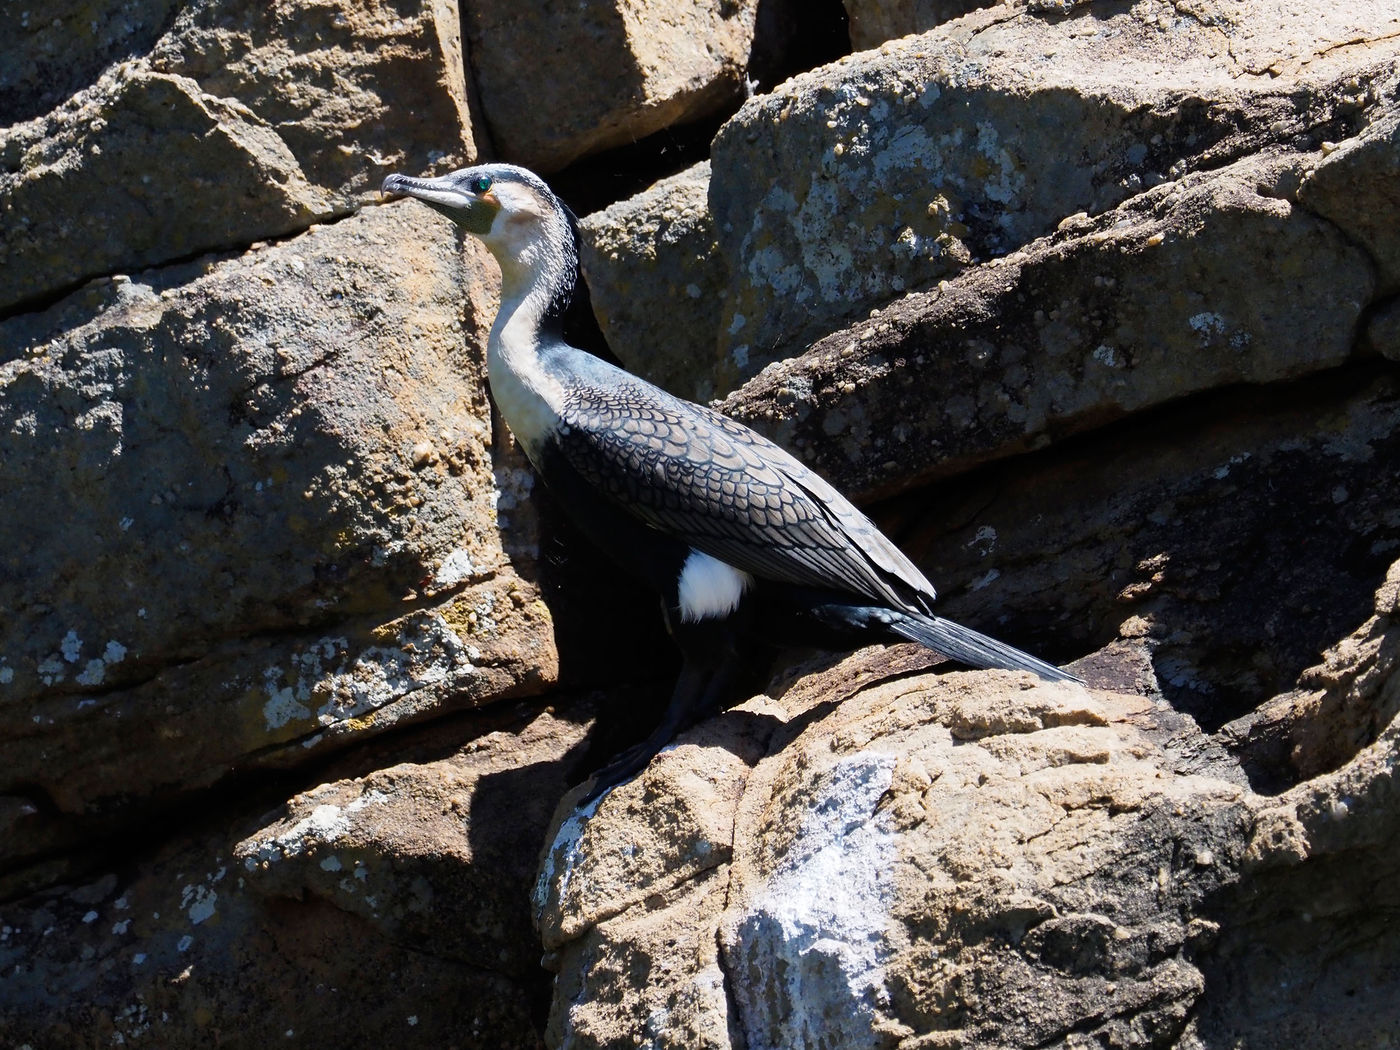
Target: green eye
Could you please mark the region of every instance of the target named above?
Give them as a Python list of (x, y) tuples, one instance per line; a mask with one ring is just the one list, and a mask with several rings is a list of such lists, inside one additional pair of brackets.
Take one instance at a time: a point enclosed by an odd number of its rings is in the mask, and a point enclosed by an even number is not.
[(475, 193), (482, 194), (488, 191), (492, 185), (492, 180), (489, 176), (481, 175), (471, 180), (469, 187)]

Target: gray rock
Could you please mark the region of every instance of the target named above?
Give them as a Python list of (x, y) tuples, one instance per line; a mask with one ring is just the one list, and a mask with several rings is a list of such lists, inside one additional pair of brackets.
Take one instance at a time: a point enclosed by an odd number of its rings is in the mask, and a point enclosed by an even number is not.
[[(720, 325), (716, 388), (721, 390), (772, 361), (799, 351), (838, 322), (985, 260), (1015, 251), (1077, 213), (1106, 211), (1151, 186), (1193, 170), (1214, 168), (1270, 145), (1310, 148), (1350, 134), (1390, 73), (1396, 50), (1393, 14), (1376, 4), (1344, 9), (1317, 0), (1303, 15), (1231, 8), (1191, 16), (1153, 4), (1050, 21), (1021, 10), (980, 12), (793, 79), (769, 95), (754, 98), (720, 131), (712, 153), (711, 207), (732, 280), (727, 315)], [(1335, 45), (1354, 38), (1375, 41), (1359, 60)]]
[(5, 132), (0, 142), (4, 173), (0, 178), (0, 205), (10, 217), (0, 249), (0, 309), (6, 309), (94, 276), (135, 269), (249, 241), (287, 235), (339, 210), (329, 196), (307, 182), (288, 148), (272, 128), (238, 105), (203, 92), (194, 80), (120, 66), (56, 112)]
[(1400, 79), (1391, 85), (1388, 100), (1372, 114), (1371, 123), (1357, 135), (1337, 144), (1328, 144), (1326, 154), (1302, 183), (1298, 195), (1301, 203), (1334, 222), (1368, 250), (1377, 265), (1381, 293), (1393, 294), (1400, 290), (1400, 244), (1394, 233), (1400, 220), (1400, 96)]
[[(560, 969), (550, 1033), (553, 1046), (602, 1047), (638, 1030), (657, 1046), (784, 1047), (957, 1045), (971, 1047), (1071, 1045), (1079, 1035), (1105, 1045), (1188, 1048), (1241, 1039), (1263, 1047), (1368, 1045), (1395, 1026), (1396, 933), (1368, 913), (1385, 895), (1374, 879), (1346, 876), (1342, 893), (1326, 889), (1347, 850), (1366, 850), (1387, 873), (1395, 864), (1392, 766), (1400, 743), (1394, 724), (1357, 746), (1341, 768), (1277, 796), (1254, 794), (1238, 778), (1191, 772), (1156, 741), (1176, 717), (1145, 698), (986, 672), (920, 676), (889, 654), (869, 650), (784, 683), (730, 713), (734, 741), (758, 718), (775, 725), (765, 753), (732, 799), (721, 803), (699, 776), (705, 745), (693, 734), (633, 783), (603, 798), (581, 836), (562, 810), (540, 900), (545, 928), (573, 930), (552, 958)], [(733, 819), (733, 845), (698, 873), (678, 882), (655, 858), (691, 856), (713, 840), (711, 825)], [(1320, 945), (1359, 922), (1358, 958), (1316, 959)], [(1306, 1007), (1291, 1011), (1273, 975), (1281, 973), (1312, 988)], [(722, 755), (730, 741), (712, 727), (708, 744)], [(654, 813), (696, 814), (706, 818), (655, 820)], [(581, 890), (572, 879), (581, 870), (596, 873)], [(1369, 654), (1363, 673), (1386, 672)], [(637, 843), (620, 857), (605, 844)]]
[(1097, 218), (1073, 217), (1053, 236), (946, 282), (938, 290), (908, 296), (863, 322), (826, 337), (800, 358), (770, 367), (726, 400), (725, 408), (797, 451), (846, 491), (877, 493), (960, 470), (1184, 396), (1230, 384), (1276, 382), (1335, 367), (1352, 357), (1355, 328), (1374, 291), (1368, 258), (1334, 227), (1289, 202), (1303, 159), (1257, 158), (1160, 186)]
[(595, 313), (613, 351), (628, 369), (682, 396), (706, 401), (715, 394), (708, 372), (726, 284), (722, 260), (717, 256), (714, 229), (707, 202), (710, 165), (706, 161), (658, 183), (642, 193), (582, 219), (583, 264)]
[(925, 32), (980, 7), (990, 6), (983, 0), (871, 0), (842, 0), (848, 16), (852, 50), (859, 51), (873, 49), (886, 41), (909, 35)]

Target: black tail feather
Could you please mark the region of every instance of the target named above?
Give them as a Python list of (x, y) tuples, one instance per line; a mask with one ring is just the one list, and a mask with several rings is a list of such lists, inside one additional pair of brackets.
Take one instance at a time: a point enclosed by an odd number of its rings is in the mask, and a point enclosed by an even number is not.
[(903, 612), (888, 612), (882, 619), (894, 634), (941, 653), (958, 662), (979, 668), (1031, 671), (1047, 681), (1083, 682), (1080, 677), (972, 629), (942, 618)]

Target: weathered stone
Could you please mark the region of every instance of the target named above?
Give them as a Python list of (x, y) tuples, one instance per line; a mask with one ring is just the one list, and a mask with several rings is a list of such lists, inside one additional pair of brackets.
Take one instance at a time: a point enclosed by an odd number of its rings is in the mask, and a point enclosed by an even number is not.
[(479, 152), (472, 129), (472, 100), (463, 55), (458, 6), (445, 0), (424, 3), (388, 0), (370, 4), (339, 0), (277, 0), (271, 3), (233, 3), (222, 0), (204, 0), (185, 6), (149, 57), (153, 69), (194, 78), (208, 94), (235, 99), (278, 132), (308, 180), (340, 195), (377, 191), (384, 175), (395, 170), (426, 171), (434, 167), (457, 167), (473, 161)]
[[(470, 735), (460, 723), (414, 735), (379, 753), (385, 767), (298, 793), (271, 821), (213, 809), (208, 826), (155, 849), (124, 854), (120, 869), (102, 867), (84, 881), (0, 905), (0, 1028), (8, 1045), (56, 1048), (103, 1045), (194, 1047), (216, 1040), (228, 1045), (509, 1047), (533, 1050), (541, 1045), (533, 1017), (543, 981), (525, 893), (549, 816), (571, 773), (569, 756), (586, 730), (588, 711), (572, 704), (566, 719), (511, 709), (489, 717)], [(267, 806), (267, 791), (252, 790), (242, 803)]]
[[(449, 223), (391, 204), (244, 257), (98, 285), (45, 313), (11, 320), (3, 332), (9, 358), (0, 367), (0, 483), (24, 516), (7, 516), (0, 544), (0, 602), (10, 613), (0, 655), (0, 735), (4, 786), (42, 803), (43, 820), (60, 814), (108, 818), (154, 795), (213, 783), (231, 768), (297, 762), (317, 750), (412, 719), (548, 684), (557, 668), (547, 612), (501, 545), (494, 503), (519, 487), (513, 471), (494, 476), (480, 353), (491, 308), (489, 263), (475, 250), (469, 277)], [(515, 556), (531, 559), (529, 514), (511, 494)]]
[(0, 4), (0, 116), (4, 124), (26, 121), (56, 108), (66, 99), (98, 80), (105, 68), (127, 57), (147, 53), (165, 31), (175, 11), (182, 6), (179, 0), (128, 0), (115, 15), (112, 6), (99, 0), (54, 0), (41, 10), (26, 4)]
[[(1095, 437), (921, 490), (881, 507), (880, 518), (939, 587), (939, 612), (1059, 660), (1103, 646), (1116, 637), (1144, 651), (1160, 696), (1211, 730), (1298, 686), (1298, 675), (1373, 614), (1373, 595), (1400, 544), (1400, 518), (1393, 490), (1376, 479), (1400, 474), (1400, 387), (1395, 379), (1359, 370), (1276, 390), (1235, 390), (1123, 424)], [(1250, 774), (1286, 785), (1297, 780), (1286, 762), (1265, 768), (1259, 755)]]
[(1394, 362), (1400, 362), (1400, 300), (1392, 300), (1384, 306), (1378, 308), (1371, 318), (1366, 334), (1366, 344), (1367, 348)]
[[(1275, 798), (1252, 794), (1236, 768), (1223, 778), (1198, 772), (1197, 732), (1166, 726), (1176, 717), (1149, 699), (986, 672), (912, 677), (896, 651), (866, 650), (825, 671), (811, 669), (757, 709), (744, 704), (729, 717), (759, 712), (780, 722), (733, 807), (734, 839), (727, 861), (683, 881), (652, 884), (632, 859), (615, 868), (622, 879), (578, 894), (556, 869), (543, 902), (546, 915), (591, 905), (597, 924), (585, 922), (553, 959), (560, 968), (550, 1038), (553, 1046), (613, 1046), (630, 1031), (660, 1046), (765, 1047), (1090, 1045), (1196, 1047), (1247, 1037), (1251, 1046), (1367, 1045), (1395, 1025), (1396, 934), (1372, 914), (1397, 866), (1393, 770), (1400, 737), (1393, 723), (1337, 771)], [(588, 820), (595, 844), (633, 841), (649, 817), (625, 795), (606, 797)], [(1321, 922), (1332, 935), (1357, 922), (1360, 959), (1306, 965), (1302, 951), (1283, 947), (1291, 932), (1316, 953), (1308, 923)], [(1374, 875), (1347, 879), (1346, 893), (1330, 894), (1320, 884), (1351, 849), (1376, 857)], [(1274, 973), (1319, 980), (1319, 1001), (1296, 1013), (1285, 1010)], [(672, 810), (700, 800), (671, 798), (687, 784), (660, 773), (649, 782), (649, 806)], [(681, 853), (701, 839), (697, 824), (673, 824), (668, 852)], [(620, 894), (632, 895), (630, 907), (598, 909)], [(1287, 957), (1281, 972), (1269, 952)]]
[(1374, 615), (1353, 634), (1324, 653), (1323, 663), (1309, 669), (1297, 689), (1282, 694), (1220, 730), (1223, 737), (1263, 784), (1310, 779), (1335, 770), (1381, 736), (1400, 711), (1400, 597), (1400, 562), (1395, 563), (1375, 596)]
[[(455, 6), (440, 3), (406, 12), (330, 2), (315, 7), (313, 17), (298, 3), (248, 4), (231, 17), (227, 4), (207, 0), (182, 8), (169, 29), (145, 51), (112, 66), (56, 109), (0, 132), (0, 311), (62, 292), (86, 278), (131, 270), (293, 233), (316, 221), (345, 215), (355, 207), (352, 195), (378, 185), (379, 173), (395, 165), (424, 170), (445, 156), (458, 162), (474, 158)], [(124, 33), (93, 16), (105, 26), (91, 43), (97, 54), (147, 43), (160, 10), (144, 7)], [(23, 95), (27, 79), (48, 68), (42, 55), (14, 90)], [(405, 133), (403, 116), (412, 113), (424, 131)], [(30, 33), (47, 45), (52, 23), (39, 28)]]
[(626, 368), (680, 395), (706, 401), (715, 394), (706, 367), (711, 360), (724, 292), (723, 262), (717, 256), (714, 230), (707, 199), (710, 165), (705, 161), (581, 221), (582, 261), (595, 312), (611, 348)]
[(129, 270), (258, 239), (285, 235), (338, 211), (329, 195), (308, 184), (280, 136), (236, 103), (204, 93), (192, 79), (119, 66), (56, 112), (7, 132), (0, 141), (4, 175), (0, 177), (0, 204), (7, 233), (0, 247), (0, 310), (98, 275)]
[[(1351, 358), (1357, 323), (1374, 292), (1370, 262), (1336, 228), (1289, 202), (1300, 159), (1253, 159), (1158, 187), (1097, 218), (1067, 219), (1058, 233), (988, 266), (976, 267), (930, 292), (910, 295), (867, 320), (823, 339), (801, 358), (770, 367), (726, 400), (725, 408), (799, 453), (845, 490), (871, 493), (962, 470), (1183, 396), (1229, 384), (1277, 382), (1334, 367)], [(912, 400), (910, 391), (937, 391)]]
[[(1150, 0), (1128, 7), (1047, 20), (1022, 11), (988, 10), (793, 79), (769, 95), (754, 98), (720, 131), (712, 153), (711, 207), (732, 280), (726, 318), (720, 323), (717, 390), (829, 332), (834, 323), (962, 270), (974, 260), (1004, 255), (1051, 231), (1069, 215), (1101, 212), (1166, 179), (1220, 165), (1272, 145), (1309, 149), (1349, 135), (1376, 103), (1377, 83), (1389, 82), (1399, 46), (1394, 13), (1379, 3), (1341, 10), (1323, 0), (1307, 5), (1308, 16), (1280, 4), (1225, 11), (1207, 21)], [(1358, 38), (1373, 45), (1356, 56), (1337, 44)]]
[(1400, 243), (1394, 232), (1400, 222), (1400, 97), (1400, 80), (1390, 87), (1388, 103), (1374, 115), (1370, 124), (1359, 134), (1332, 147), (1299, 188), (1299, 201), (1331, 220), (1367, 249), (1377, 265), (1382, 293), (1400, 293)]
[(464, 9), (471, 61), (490, 133), (503, 158), (545, 172), (557, 170), (584, 154), (631, 142), (669, 125), (705, 117), (742, 97), (747, 59), (753, 39), (756, 0), (706, 0), (699, 2), (555, 4), (542, 1), (495, 0), (470, 4)]

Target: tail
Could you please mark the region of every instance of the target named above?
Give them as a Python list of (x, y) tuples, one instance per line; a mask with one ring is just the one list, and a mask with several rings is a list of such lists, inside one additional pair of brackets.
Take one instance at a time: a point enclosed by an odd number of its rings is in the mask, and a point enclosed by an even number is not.
[(881, 619), (892, 633), (941, 653), (950, 658), (973, 667), (982, 668), (1029, 671), (1048, 681), (1083, 682), (1080, 677), (979, 632), (942, 618), (914, 613), (881, 610), (886, 614)]

